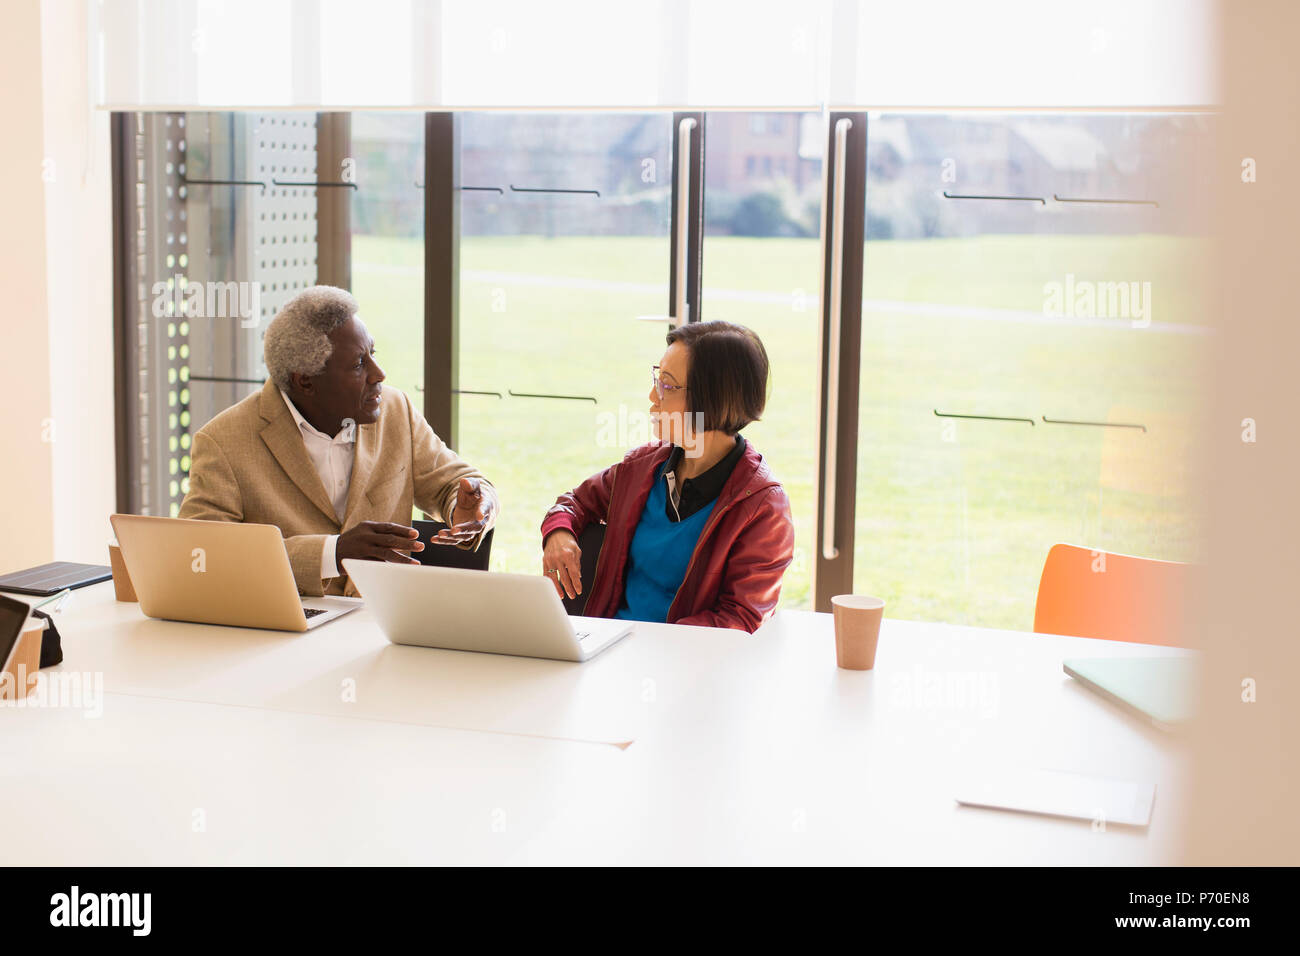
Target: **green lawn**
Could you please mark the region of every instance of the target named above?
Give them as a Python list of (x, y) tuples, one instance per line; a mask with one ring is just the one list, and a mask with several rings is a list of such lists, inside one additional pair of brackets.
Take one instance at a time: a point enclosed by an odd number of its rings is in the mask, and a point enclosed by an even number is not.
[[(1186, 461), (1207, 342), (1197, 335), (873, 311), (864, 320), (854, 587), (886, 598), (890, 616), (1028, 629), (1042, 560), (1055, 540), (1181, 561), (1201, 557)], [(636, 288), (662, 283), (668, 255), (666, 238), (471, 237), (462, 241), (460, 388), (589, 396), (593, 402), (462, 396), (456, 450), (486, 473), (502, 492), (505, 508), (494, 546), (494, 568), (534, 573), (541, 566), (537, 526), (554, 498), (643, 439), (650, 367), (663, 352), (665, 324), (635, 319), (666, 312), (666, 293)], [(1165, 237), (1000, 236), (965, 239), (871, 242), (866, 253), (866, 298), (1042, 312), (1044, 282), (1075, 280), (1150, 282), (1155, 323), (1204, 324), (1196, 283), (1206, 250), (1196, 242)], [(818, 243), (813, 240), (709, 237), (706, 244), (704, 317), (744, 322), (761, 334), (773, 363), (772, 390), (766, 418), (746, 431), (789, 492), (795, 512), (798, 548), (782, 594), (787, 607), (808, 607), (815, 492)], [(421, 244), (418, 240), (354, 237), (354, 288), (391, 383), (414, 393), (421, 380)], [(939, 419), (933, 409), (963, 413), (1141, 422), (1148, 431)]]

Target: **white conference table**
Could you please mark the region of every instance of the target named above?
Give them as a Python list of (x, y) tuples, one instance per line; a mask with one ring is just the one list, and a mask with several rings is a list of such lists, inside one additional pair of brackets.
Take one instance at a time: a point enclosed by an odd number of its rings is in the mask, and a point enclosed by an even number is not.
[[(838, 670), (830, 615), (781, 610), (758, 634), (638, 623), (633, 634), (585, 665), (389, 645), (365, 608), (302, 635), (147, 620), (135, 604), (118, 604), (108, 582), (75, 592), (58, 620), (66, 661), (42, 673), (41, 682), (102, 679), (101, 716), (70, 707), (0, 706), (0, 808), (26, 825), (6, 834), (0, 859), (13, 864), (508, 863), (1158, 864), (1176, 862), (1185, 765), (1184, 743), (1080, 688), (1060, 670), (1064, 657), (1185, 654), (1152, 646), (886, 619), (873, 672)], [(965, 772), (993, 766), (1044, 767), (1158, 784), (1151, 827), (1138, 829), (964, 807), (954, 803), (955, 781)]]

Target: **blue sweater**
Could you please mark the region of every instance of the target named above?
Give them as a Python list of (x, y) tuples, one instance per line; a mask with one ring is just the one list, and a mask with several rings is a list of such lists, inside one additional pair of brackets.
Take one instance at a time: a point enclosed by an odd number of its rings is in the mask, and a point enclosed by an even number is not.
[(631, 620), (664, 623), (676, 594), (682, 583), (699, 537), (716, 503), (716, 498), (698, 511), (677, 522), (670, 521), (667, 515), (667, 481), (663, 478), (666, 461), (658, 470), (647, 501), (641, 515), (630, 546), (623, 599), (614, 617)]

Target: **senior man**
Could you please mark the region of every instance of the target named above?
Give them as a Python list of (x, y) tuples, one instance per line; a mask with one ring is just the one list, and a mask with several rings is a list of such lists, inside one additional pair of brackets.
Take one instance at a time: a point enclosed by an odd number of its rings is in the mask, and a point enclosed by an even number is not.
[(476, 548), (495, 522), (499, 507), (492, 485), (444, 444), (402, 391), (382, 385), (386, 375), (376, 362), (374, 342), (360, 319), (357, 302), (346, 290), (317, 285), (298, 294), (271, 321), (264, 336), (264, 358), (270, 377), (260, 391), (217, 415), (194, 435), (189, 491), (179, 511), (179, 517), (273, 524), (282, 532), (299, 591), (305, 595), (356, 594), (342, 569), (342, 559), (357, 558), (416, 564), (409, 554), (424, 548), (410, 522), (414, 506), (451, 526), (433, 538), (436, 544)]

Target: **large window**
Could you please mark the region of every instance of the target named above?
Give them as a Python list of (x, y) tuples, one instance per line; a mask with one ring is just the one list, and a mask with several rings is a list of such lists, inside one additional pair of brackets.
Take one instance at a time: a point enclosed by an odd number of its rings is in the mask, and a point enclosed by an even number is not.
[[(119, 114), (120, 302), (126, 324), (120, 361), (128, 384), (121, 449), (135, 483), (124, 508), (174, 514), (186, 490), (192, 432), (261, 385), (261, 332), (286, 300), (313, 281), (351, 283), (389, 379), (422, 409), (431, 393), (455, 394), (454, 449), (498, 485), (504, 505), (492, 562), (499, 571), (536, 572), (541, 517), (558, 496), (649, 438), (649, 368), (662, 354), (668, 322), (673, 180), (672, 113), (462, 113), (455, 116), (458, 298), (452, 324), (431, 323), (424, 282), (427, 225), (425, 113), (361, 112), (350, 114)], [(1212, 116), (1196, 114), (895, 113), (866, 116), (864, 265), (852, 582), (829, 575), (822, 582), (886, 597), (890, 616), (1029, 628), (1046, 551), (1057, 541), (1169, 560), (1201, 560), (1190, 449), (1209, 346), (1205, 321), (1206, 189)], [(822, 113), (722, 112), (703, 114), (702, 232), (700, 318), (741, 322), (760, 333), (772, 362), (771, 392), (765, 417), (745, 430), (790, 495), (796, 527), (796, 555), (783, 584), (782, 607), (810, 607), (816, 552), (824, 150), (829, 131)], [(175, 313), (186, 286), (261, 286), (255, 314), (242, 315), (243, 299), (196, 317)], [(455, 378), (426, 370), (425, 331), (453, 336)]]
[(796, 527), (796, 552), (783, 583), (781, 603), (784, 607), (809, 607), (815, 489), (819, 307), (822, 120), (821, 114), (717, 112), (706, 115), (702, 320), (730, 320), (752, 328), (763, 340), (771, 365), (770, 394), (764, 418), (745, 430), (789, 495)]
[(117, 362), (122, 389), (117, 448), (125, 481), (119, 492), (119, 508), (141, 513), (175, 516), (188, 489), (192, 435), (220, 411), (257, 390), (263, 381), (262, 337), (269, 321), (290, 298), (316, 281), (318, 214), (316, 196), (318, 117), (310, 113), (167, 113), (117, 114), (114, 119), (117, 154), (117, 304), (120, 335)]
[(650, 368), (663, 353), (668, 293), (671, 120), (667, 114), (469, 114), (460, 117), (460, 215), (459, 410), (456, 451), (486, 474), (501, 492), (504, 513), (493, 542), (494, 569), (535, 574), (540, 568), (540, 523), (556, 497), (649, 439)]
[(875, 115), (869, 119), (865, 272), (854, 568), (855, 589), (886, 597), (890, 616), (1020, 629), (1031, 628), (1036, 589), (1047, 550), (1057, 541), (1161, 559), (1194, 560), (1203, 557), (1189, 472), (1203, 367), (1208, 357), (1204, 256), (1208, 118), (1200, 115)]
[(423, 296), (424, 207), (423, 203), (424, 149), (424, 114), (416, 112), (351, 113), (351, 167), (340, 175), (352, 175), (356, 184), (351, 206), (351, 289), (360, 306), (360, 314), (376, 343), (376, 358), (387, 374), (387, 384), (407, 392), (416, 408), (422, 409), (424, 320)]

